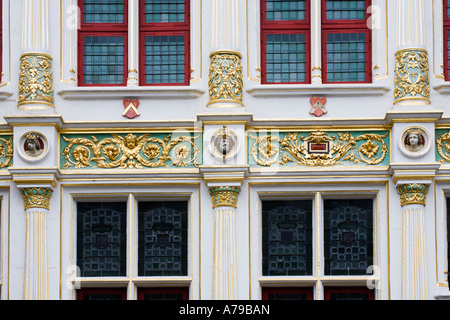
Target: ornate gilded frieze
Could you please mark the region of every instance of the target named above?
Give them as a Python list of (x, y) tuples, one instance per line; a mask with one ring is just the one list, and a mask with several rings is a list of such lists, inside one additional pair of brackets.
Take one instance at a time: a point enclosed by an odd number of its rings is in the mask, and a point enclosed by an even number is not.
[(425, 184), (420, 184), (413, 183), (409, 184), (405, 184), (397, 186), (397, 191), (400, 195), (401, 207), (409, 204), (418, 204), (425, 205), (426, 201), (426, 196), (429, 190), (429, 186)]
[(13, 165), (13, 137), (11, 136), (0, 136), (0, 169), (6, 168)]
[(325, 132), (320, 130), (312, 132), (271, 132), (257, 131), (249, 133), (249, 148), (248, 152), (249, 156), (248, 161), (251, 167), (266, 167), (277, 166), (284, 167), (305, 166), (309, 167), (314, 166), (319, 166), (350, 165), (354, 166), (375, 165), (389, 165), (389, 131), (375, 132)]
[(230, 102), (242, 105), (243, 83), (243, 76), (240, 53), (228, 51), (222, 51), (220, 52), (215, 52), (210, 55), (211, 61), (209, 71), (209, 101), (208, 105), (218, 102)]
[(448, 129), (439, 129), (437, 130), (436, 131), (436, 161), (443, 163), (450, 162), (450, 130)]
[(427, 50), (422, 49), (404, 49), (395, 53), (395, 73), (394, 86), (395, 84), (394, 93), (395, 103), (406, 100), (424, 100), (429, 103), (430, 95), (429, 66)]
[(52, 196), (53, 192), (51, 189), (39, 187), (30, 187), (28, 188), (22, 188), (21, 192), (24, 202), (24, 209), (35, 208), (43, 208), (49, 210), (50, 200)]
[(86, 135), (66, 134), (61, 136), (61, 152), (60, 167), (63, 169), (83, 169), (102, 168), (109, 169), (114, 168), (129, 169), (133, 169), (167, 167), (175, 168), (179, 167), (188, 168), (196, 167), (202, 162), (201, 145), (200, 135), (196, 135), (188, 133), (156, 133), (152, 134), (148, 133), (142, 134), (131, 133), (125, 134), (112, 134)]
[(19, 106), (24, 104), (35, 103), (40, 103), (53, 106), (54, 102), (54, 88), (53, 81), (52, 60), (51, 56), (40, 53), (28, 53), (21, 56), (20, 63), (19, 85), (18, 104)]
[(227, 206), (237, 208), (238, 197), (240, 192), (240, 187), (230, 186), (218, 186), (216, 187), (212, 187), (208, 190), (212, 198), (212, 202), (213, 208), (223, 206)]

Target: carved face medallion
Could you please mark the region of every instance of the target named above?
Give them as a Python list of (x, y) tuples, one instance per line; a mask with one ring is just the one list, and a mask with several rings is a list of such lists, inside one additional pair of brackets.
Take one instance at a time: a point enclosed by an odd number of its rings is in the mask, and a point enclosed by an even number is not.
[(235, 133), (224, 126), (222, 129), (220, 129), (213, 133), (210, 142), (210, 146), (212, 151), (215, 156), (220, 157), (224, 159), (231, 156), (235, 154), (237, 150), (238, 139)]

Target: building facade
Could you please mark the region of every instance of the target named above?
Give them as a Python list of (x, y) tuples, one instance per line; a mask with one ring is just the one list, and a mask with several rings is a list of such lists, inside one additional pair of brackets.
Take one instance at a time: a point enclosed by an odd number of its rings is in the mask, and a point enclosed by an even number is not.
[(448, 276), (449, 251), (450, 148), (449, 81), (450, 5), (447, 0), (21, 0), (1, 0), (0, 169), (0, 244), (1, 300), (37, 299), (67, 300), (82, 299), (189, 299), (194, 300), (327, 299), (426, 300), (450, 298)]

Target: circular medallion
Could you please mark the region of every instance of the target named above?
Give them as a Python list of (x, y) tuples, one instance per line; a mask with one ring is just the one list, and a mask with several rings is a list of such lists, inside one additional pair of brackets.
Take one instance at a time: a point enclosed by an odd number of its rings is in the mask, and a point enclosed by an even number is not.
[(211, 137), (209, 145), (210, 149), (215, 156), (225, 159), (225, 158), (230, 157), (236, 154), (238, 147), (238, 139), (236, 134), (231, 130), (225, 127), (218, 130), (213, 133)]
[(47, 140), (43, 134), (36, 132), (28, 132), (21, 137), (19, 141), (19, 153), (24, 160), (32, 161), (36, 161), (41, 159), (47, 154), (48, 150), (48, 144)]
[(430, 146), (430, 140), (428, 132), (424, 128), (418, 127), (408, 127), (402, 132), (400, 144), (400, 148), (404, 154), (410, 157), (419, 157), (425, 154), (429, 150)]

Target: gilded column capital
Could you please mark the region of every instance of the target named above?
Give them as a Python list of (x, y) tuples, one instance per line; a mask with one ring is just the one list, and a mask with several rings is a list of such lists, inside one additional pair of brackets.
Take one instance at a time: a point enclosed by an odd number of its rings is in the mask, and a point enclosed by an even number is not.
[(19, 76), (19, 85), (18, 106), (35, 103), (45, 104), (54, 107), (54, 86), (53, 81), (52, 60), (52, 56), (42, 53), (27, 53), (22, 55), (20, 59)]
[(212, 198), (212, 202), (213, 208), (224, 206), (232, 207), (237, 208), (238, 197), (240, 193), (240, 187), (234, 186), (215, 186), (209, 188), (209, 192)]
[(426, 196), (430, 187), (426, 184), (414, 183), (409, 184), (403, 184), (397, 186), (397, 191), (400, 195), (401, 206), (412, 204), (416, 204), (425, 205), (426, 201)]
[(395, 53), (395, 60), (394, 97), (395, 99), (394, 104), (404, 101), (408, 101), (421, 100), (427, 103), (430, 103), (430, 90), (429, 69), (428, 54), (427, 50), (418, 48), (409, 48), (400, 50)]
[(50, 202), (53, 192), (51, 189), (42, 187), (27, 187), (22, 189), (21, 188), (21, 193), (24, 200), (24, 209), (26, 210), (32, 208), (43, 208), (49, 210)]

